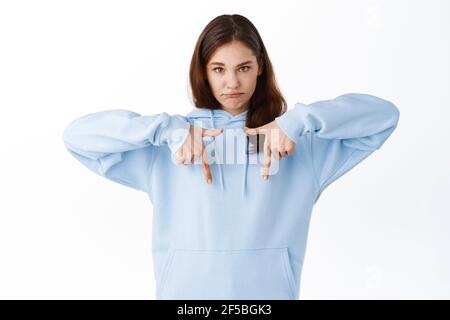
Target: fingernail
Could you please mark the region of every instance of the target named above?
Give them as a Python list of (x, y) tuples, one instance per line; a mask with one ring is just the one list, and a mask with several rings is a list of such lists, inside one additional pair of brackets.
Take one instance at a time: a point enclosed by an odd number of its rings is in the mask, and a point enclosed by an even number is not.
[(207, 182), (209, 184), (211, 184), (211, 179), (208, 179)]
[(266, 175), (262, 178), (264, 178), (264, 180), (268, 180), (268, 176)]

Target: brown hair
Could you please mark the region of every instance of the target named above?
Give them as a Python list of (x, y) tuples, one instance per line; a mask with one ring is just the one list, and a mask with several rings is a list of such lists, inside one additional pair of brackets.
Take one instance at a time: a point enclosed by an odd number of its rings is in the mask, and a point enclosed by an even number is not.
[[(262, 72), (258, 77), (256, 88), (249, 102), (249, 106), (245, 125), (250, 128), (258, 127), (273, 121), (278, 116), (286, 112), (287, 108), (286, 102), (277, 86), (271, 62), (259, 33), (253, 24), (244, 16), (237, 14), (230, 15), (225, 14), (216, 17), (208, 23), (198, 38), (192, 57), (190, 66), (189, 77), (193, 101), (194, 105), (199, 108), (220, 109), (220, 104), (215, 98), (211, 91), (206, 75), (206, 65), (214, 52), (217, 48), (234, 40), (241, 41), (251, 49), (256, 56), (259, 67), (263, 68)], [(258, 136), (256, 142), (261, 142)], [(257, 149), (259, 152), (259, 145)]]

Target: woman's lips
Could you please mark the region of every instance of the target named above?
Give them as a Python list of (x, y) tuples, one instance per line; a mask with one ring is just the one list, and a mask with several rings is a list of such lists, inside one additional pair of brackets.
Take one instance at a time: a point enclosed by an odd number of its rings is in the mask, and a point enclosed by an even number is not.
[(241, 94), (228, 94), (224, 96), (227, 98), (235, 98), (239, 97), (244, 93), (239, 93)]

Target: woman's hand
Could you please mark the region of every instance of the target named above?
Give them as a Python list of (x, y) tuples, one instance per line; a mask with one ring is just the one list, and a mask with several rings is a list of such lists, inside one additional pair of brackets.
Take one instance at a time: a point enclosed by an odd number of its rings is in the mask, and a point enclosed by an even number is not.
[(212, 178), (209, 165), (207, 162), (206, 149), (204, 145), (203, 138), (204, 136), (215, 137), (223, 132), (223, 128), (217, 129), (207, 129), (190, 125), (189, 133), (183, 145), (179, 148), (175, 154), (177, 164), (190, 164), (195, 163), (196, 159), (200, 159), (207, 183), (211, 185)]
[(284, 157), (292, 155), (295, 151), (296, 143), (288, 137), (278, 125), (275, 120), (263, 126), (255, 128), (244, 127), (244, 132), (249, 135), (265, 134), (264, 145), (263, 177), (266, 180), (268, 180), (270, 164), (271, 164), (271, 155), (274, 155), (275, 159), (279, 160)]

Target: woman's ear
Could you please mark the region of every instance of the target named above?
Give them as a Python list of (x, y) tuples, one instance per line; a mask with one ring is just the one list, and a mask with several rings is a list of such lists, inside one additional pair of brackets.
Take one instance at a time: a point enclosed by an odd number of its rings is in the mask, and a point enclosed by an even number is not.
[(258, 76), (260, 76), (262, 74), (263, 70), (263, 65), (260, 65), (259, 68), (258, 72)]

